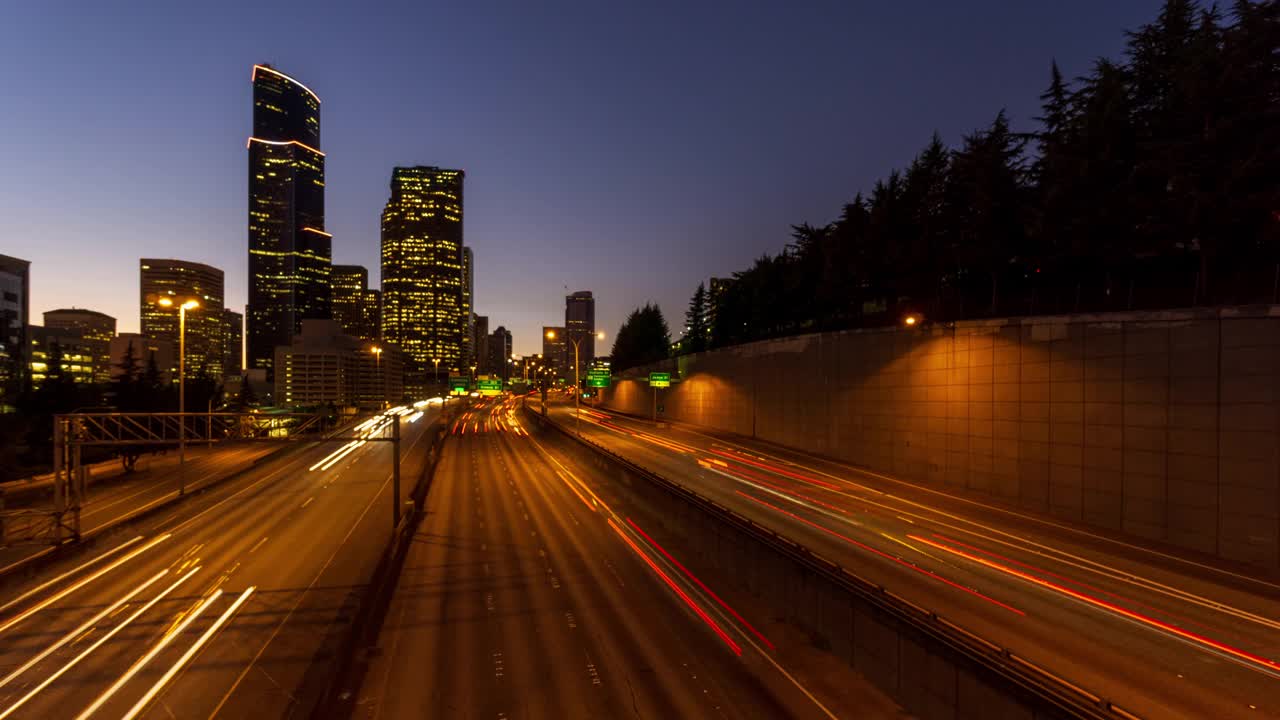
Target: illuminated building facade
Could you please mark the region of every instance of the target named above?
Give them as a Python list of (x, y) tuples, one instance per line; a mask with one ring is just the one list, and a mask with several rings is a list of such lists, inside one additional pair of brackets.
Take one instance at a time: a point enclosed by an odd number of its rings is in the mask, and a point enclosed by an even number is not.
[(91, 357), (92, 373), (91, 383), (106, 384), (111, 380), (110, 344), (116, 333), (116, 319), (103, 313), (85, 309), (72, 308), (47, 311), (43, 314), (45, 328), (52, 330), (60, 330), (80, 337), (79, 344), (83, 346)]
[(489, 374), (496, 375), (502, 378), (504, 382), (509, 381), (512, 365), (512, 334), (504, 326), (499, 326), (486, 338), (485, 347), (487, 355), (486, 360)]
[[(200, 306), (186, 311), (185, 363), (187, 378), (203, 375), (216, 380), (224, 375), (224, 272), (206, 264), (173, 259), (143, 258), (140, 262), (140, 330), (145, 337), (170, 342), (174, 348), (180, 347), (179, 328), (180, 322), (178, 305), (189, 299), (195, 299)], [(166, 296), (175, 303), (167, 308), (157, 303), (158, 299)], [(173, 367), (160, 368), (177, 376), (176, 354)]]
[(222, 345), (223, 353), (222, 378), (232, 377), (239, 378), (243, 371), (243, 315), (229, 309), (224, 309), (222, 327)]
[(463, 301), (465, 325), (464, 334), (463, 364), (469, 366), (478, 365), (479, 358), (475, 336), (474, 313), (474, 258), (472, 249), (464, 245), (462, 249), (463, 257)]
[(463, 246), (463, 171), (426, 166), (394, 168), (391, 183), (391, 195), (381, 215), (382, 339), (398, 345), (405, 359), (406, 389), (414, 397), (421, 395), (437, 375), (434, 359), (438, 361), (438, 378), (447, 378), (450, 372), (463, 372), (470, 313), (464, 297), (465, 272)]
[(271, 378), (276, 346), (288, 345), (303, 319), (326, 319), (330, 317), (331, 235), (325, 231), (324, 184), (324, 155), (320, 150), (319, 96), (298, 81), (266, 65), (253, 66), (253, 135), (248, 142), (248, 248), (249, 294), (247, 326), (248, 368), (264, 369)]
[(0, 412), (11, 412), (18, 394), (22, 391), (29, 369), (30, 351), (26, 328), (30, 321), (29, 313), (30, 279), (28, 261), (0, 254)]
[(397, 347), (386, 343), (374, 344), (343, 332), (339, 324), (332, 320), (305, 320), (299, 334), (293, 337), (290, 345), (276, 348), (275, 402), (282, 407), (312, 407), (331, 403), (339, 407), (381, 408), (386, 403), (399, 403), (404, 396), (402, 357)]
[(475, 358), (474, 363), (477, 367), (477, 374), (486, 374), (490, 372), (488, 349), (489, 321), (488, 316), (479, 316), (472, 312), (471, 321), (472, 342)]
[(360, 338), (373, 340), (380, 338), (380, 320), (381, 292), (368, 288), (368, 270), (362, 266), (354, 265), (333, 265), (331, 278), (333, 319), (337, 321), (345, 333)]
[(571, 373), (570, 366), (572, 349), (568, 345), (566, 338), (566, 328), (544, 326), (542, 330), (543, 366), (549, 368), (556, 378), (562, 378)]
[[(595, 309), (592, 291), (577, 291), (565, 297), (565, 327), (570, 339), (578, 343), (579, 373), (585, 375), (585, 371), (595, 357)], [(572, 375), (573, 348), (568, 346), (566, 359), (568, 368), (567, 377)]]
[(37, 389), (60, 373), (76, 384), (90, 384), (94, 383), (95, 360), (94, 349), (87, 343), (79, 330), (72, 328), (52, 328), (33, 325), (28, 327), (30, 342), (30, 376), (32, 388)]

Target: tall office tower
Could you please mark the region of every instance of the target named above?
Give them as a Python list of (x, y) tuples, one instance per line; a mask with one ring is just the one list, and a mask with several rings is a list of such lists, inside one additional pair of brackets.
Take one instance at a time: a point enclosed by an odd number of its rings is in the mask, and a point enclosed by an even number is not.
[(304, 319), (326, 319), (330, 317), (331, 235), (325, 231), (324, 192), (324, 154), (320, 151), (319, 96), (298, 81), (266, 65), (253, 66), (253, 134), (248, 141), (248, 256), (249, 292), (247, 313), (248, 368), (265, 370), (271, 379), (276, 346), (289, 345)]
[(463, 203), (463, 171), (427, 166), (394, 168), (390, 185), (391, 194), (381, 217), (382, 338), (397, 345), (403, 353), (406, 373), (405, 391), (419, 398), (430, 383), (464, 369), (465, 336), (469, 315), (464, 304)]
[(223, 351), (222, 378), (239, 377), (243, 374), (243, 314), (224, 308), (222, 322), (222, 347)]
[(116, 333), (116, 319), (100, 312), (84, 309), (71, 308), (46, 311), (43, 315), (45, 328), (78, 334), (80, 344), (91, 359), (90, 363), (92, 368), (89, 382), (103, 384), (110, 382), (111, 376), (111, 367), (110, 344)]
[[(579, 373), (584, 373), (595, 357), (595, 340), (594, 299), (591, 291), (577, 291), (565, 297), (565, 327), (570, 339), (578, 343)], [(573, 348), (568, 346), (567, 360), (570, 366), (573, 360)], [(567, 374), (572, 376), (572, 366)]]
[(29, 370), (30, 354), (27, 327), (30, 323), (29, 310), (30, 282), (29, 261), (19, 259), (0, 254), (0, 412), (13, 412), (17, 396), (22, 392)]
[(475, 339), (474, 314), (474, 257), (471, 248), (463, 246), (463, 300), (466, 325), (464, 336), (466, 344), (464, 351), (465, 365), (479, 366), (479, 359)]
[[(223, 376), (223, 348), (224, 274), (222, 270), (205, 264), (172, 259), (144, 258), (140, 260), (140, 287), (141, 333), (149, 338), (169, 341), (175, 349), (180, 347), (179, 331), (180, 327), (179, 305), (186, 300), (198, 301), (198, 307), (186, 311), (185, 363), (187, 378), (203, 374), (216, 380)], [(167, 307), (160, 305), (156, 300), (168, 296), (174, 303)], [(161, 368), (177, 376), (177, 358), (175, 354), (173, 368)]]
[(474, 363), (477, 367), (477, 373), (486, 374), (490, 372), (491, 368), (488, 355), (488, 317), (472, 314), (472, 346), (475, 351)]
[(505, 381), (509, 380), (512, 367), (512, 334), (504, 326), (500, 326), (493, 331), (486, 341), (487, 357), (487, 362), (490, 369), (488, 373), (498, 375)]
[(555, 377), (572, 379), (571, 363), (572, 357), (572, 349), (568, 346), (566, 328), (544, 326), (542, 334), (543, 360), (543, 366), (551, 369)]

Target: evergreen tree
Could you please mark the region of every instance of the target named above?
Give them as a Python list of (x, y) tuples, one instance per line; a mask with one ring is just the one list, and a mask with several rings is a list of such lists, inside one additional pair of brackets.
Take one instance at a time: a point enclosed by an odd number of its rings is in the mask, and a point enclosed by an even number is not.
[(707, 325), (707, 295), (704, 283), (700, 282), (690, 302), (686, 315), (684, 343), (682, 345), (682, 350), (687, 353), (694, 353), (703, 351), (707, 349), (709, 340), (709, 329)]
[(115, 407), (123, 412), (131, 412), (139, 409), (139, 384), (141, 373), (141, 367), (132, 340), (130, 340), (120, 361), (116, 366), (119, 372), (112, 381), (111, 393)]
[(670, 345), (670, 336), (667, 324), (658, 306), (647, 303), (642, 308), (638, 308), (632, 312), (617, 333), (612, 351), (613, 367), (618, 371), (655, 362), (668, 356)]

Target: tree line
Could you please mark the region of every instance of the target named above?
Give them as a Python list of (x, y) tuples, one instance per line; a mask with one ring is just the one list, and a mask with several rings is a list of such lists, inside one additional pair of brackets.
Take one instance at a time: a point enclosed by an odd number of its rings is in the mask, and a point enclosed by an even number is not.
[(795, 224), (786, 248), (737, 273), (714, 298), (701, 285), (691, 300), (679, 353), (798, 333), (897, 323), (908, 312), (936, 321), (1015, 315), (1128, 310), (1280, 301), (1280, 3), (1237, 0), (1227, 13), (1192, 0), (1166, 0), (1155, 21), (1129, 33), (1123, 60), (1098, 59), (1085, 76), (1068, 81), (1052, 62), (1036, 131), (1017, 133), (1001, 110), (987, 126), (963, 137), (958, 148), (948, 148), (936, 133), (909, 164), (875, 183), (869, 194), (857, 193), (830, 224)]

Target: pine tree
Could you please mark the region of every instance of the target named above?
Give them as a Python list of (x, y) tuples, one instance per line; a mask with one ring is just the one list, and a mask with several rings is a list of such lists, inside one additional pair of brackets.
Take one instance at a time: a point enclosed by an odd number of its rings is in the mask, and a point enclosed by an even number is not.
[(117, 367), (119, 372), (112, 381), (111, 393), (114, 399), (115, 406), (121, 411), (130, 412), (138, 409), (138, 386), (141, 373), (141, 368), (131, 339), (126, 346), (125, 351)]
[(707, 295), (704, 283), (700, 282), (691, 300), (686, 314), (685, 333), (682, 351), (686, 353), (702, 352), (708, 348), (709, 330), (707, 326)]

